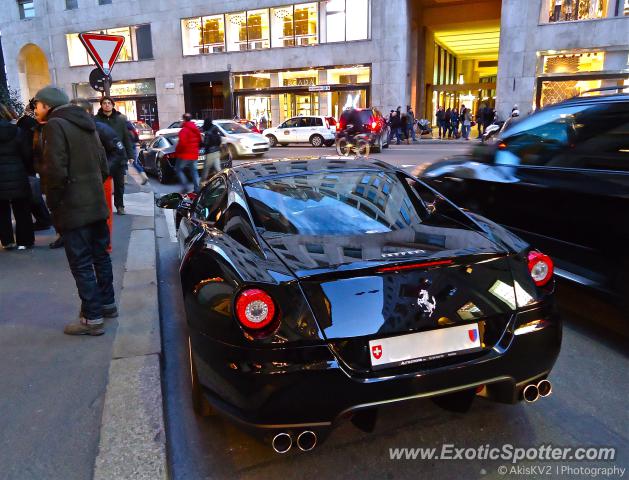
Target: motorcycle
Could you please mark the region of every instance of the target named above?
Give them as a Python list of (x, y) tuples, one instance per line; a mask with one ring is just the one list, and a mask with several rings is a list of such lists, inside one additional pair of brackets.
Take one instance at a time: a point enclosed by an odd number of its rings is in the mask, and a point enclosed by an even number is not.
[(432, 129), (429, 121), (428, 120), (424, 118), (417, 121), (417, 124), (420, 137), (423, 135), (431, 135), (432, 133)]
[(503, 121), (496, 120), (487, 127), (481, 138), (481, 143), (486, 143), (489, 141), (501, 131), (503, 126), (505, 122)]

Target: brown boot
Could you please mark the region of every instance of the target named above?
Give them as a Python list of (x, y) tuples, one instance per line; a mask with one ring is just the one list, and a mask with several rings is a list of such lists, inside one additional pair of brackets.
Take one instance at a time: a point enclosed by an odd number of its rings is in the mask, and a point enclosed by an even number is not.
[(90, 320), (91, 323), (88, 324), (86, 318), (80, 318), (78, 322), (75, 322), (68, 324), (64, 327), (64, 333), (68, 335), (85, 335), (96, 336), (101, 335), (105, 333), (103, 319)]

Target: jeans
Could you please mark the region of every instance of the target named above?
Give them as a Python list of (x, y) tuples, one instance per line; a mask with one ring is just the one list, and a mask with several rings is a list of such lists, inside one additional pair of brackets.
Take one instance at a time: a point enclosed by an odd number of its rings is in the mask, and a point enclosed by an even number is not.
[(107, 249), (110, 239), (109, 232), (106, 221), (103, 220), (92, 224), (63, 232), (64, 244), (66, 254), (70, 268), (75, 280), (78, 292), (82, 302), (81, 309), (82, 314), (87, 321), (103, 319), (103, 306), (111, 306), (115, 304), (113, 281), (112, 263)]
[[(8, 200), (0, 200), (0, 240), (3, 246), (15, 243), (21, 246), (32, 246), (35, 240), (31, 215), (31, 200), (29, 196), (25, 198)], [(12, 224), (11, 215), (12, 210), (16, 222), (15, 238)]]
[(134, 167), (138, 173), (142, 173), (145, 172), (145, 171), (142, 165), (139, 161), (138, 146), (136, 143), (134, 146), (134, 160), (132, 164), (133, 168)]
[(201, 178), (204, 181), (206, 181), (210, 172), (210, 167), (212, 167), (215, 174), (221, 170), (220, 157), (220, 150), (215, 150), (217, 151), (207, 153), (205, 156), (205, 160)]
[(184, 188), (187, 186), (188, 182), (187, 178), (185, 174), (185, 170), (190, 170), (190, 174), (191, 174), (195, 192), (199, 192), (199, 176), (197, 168), (197, 160), (190, 160), (176, 159), (175, 171), (179, 179), (181, 184)]
[(416, 137), (414, 127), (411, 125), (409, 125), (408, 127), (407, 125), (406, 136), (409, 139), (413, 138), (411, 139), (414, 141), (416, 141)]
[(462, 127), (462, 134), (463, 138), (468, 139), (471, 131), (471, 127), (472, 126), (463, 124)]
[(110, 176), (112, 177), (114, 186), (114, 206), (117, 208), (124, 207), (124, 200), (125, 180), (126, 166), (122, 165), (116, 165), (111, 167), (110, 172)]
[(442, 120), (438, 121), (438, 128), (439, 138), (445, 137), (447, 129), (446, 123), (445, 120)]

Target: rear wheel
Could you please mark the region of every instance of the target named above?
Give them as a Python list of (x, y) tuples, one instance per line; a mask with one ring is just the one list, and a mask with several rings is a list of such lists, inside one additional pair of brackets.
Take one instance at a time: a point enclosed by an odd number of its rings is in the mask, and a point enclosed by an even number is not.
[(382, 136), (380, 135), (377, 140), (373, 147), (373, 152), (375, 153), (379, 153), (381, 152), (383, 147), (383, 143)]
[(170, 178), (168, 171), (169, 167), (164, 164), (165, 160), (162, 158), (158, 158), (156, 162), (156, 172), (158, 180), (162, 184), (167, 184)]
[(351, 153), (352, 147), (352, 146), (348, 141), (348, 140), (344, 138), (341, 138), (336, 141), (336, 150), (338, 155), (343, 156), (347, 156)]
[(191, 380), (191, 397), (194, 411), (198, 416), (206, 417), (215, 413), (214, 410), (203, 394), (202, 389), (199, 383), (197, 370), (192, 353), (190, 338), (189, 339), (189, 361)]
[(229, 144), (228, 147), (228, 152), (232, 159), (236, 159), (238, 158), (238, 154), (236, 148), (231, 144)]
[(322, 146), (323, 146), (324, 140), (322, 136), (321, 135), (317, 135), (315, 134), (310, 138), (310, 142), (312, 146), (318, 148)]
[(369, 155), (370, 151), (370, 146), (369, 141), (368, 141), (364, 139), (359, 139), (355, 147), (356, 154), (359, 156), (363, 156), (365, 157)]
[(270, 143), (270, 147), (276, 147), (278, 143), (277, 138), (273, 135), (267, 135), (267, 139), (268, 139)]

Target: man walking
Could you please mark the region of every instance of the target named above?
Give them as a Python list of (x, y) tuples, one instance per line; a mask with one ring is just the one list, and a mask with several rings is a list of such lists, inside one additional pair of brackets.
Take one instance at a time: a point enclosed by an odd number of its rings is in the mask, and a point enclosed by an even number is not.
[(182, 116), (183, 121), (175, 151), (176, 160), (175, 171), (182, 185), (182, 188), (185, 193), (187, 182), (185, 171), (189, 170), (192, 177), (195, 192), (198, 192), (200, 188), (199, 181), (199, 176), (197, 168), (197, 164), (201, 139), (201, 134), (195, 123), (191, 121), (191, 115), (187, 113)]
[[(126, 153), (126, 157), (131, 164), (134, 160), (134, 151), (129, 132), (127, 128), (127, 118), (114, 108), (115, 102), (111, 97), (103, 96), (100, 102), (101, 107), (96, 115), (96, 119), (110, 126), (122, 142)], [(114, 204), (117, 214), (121, 215), (125, 215), (124, 202), (124, 194), (125, 176), (127, 168), (127, 163), (111, 169), (110, 173), (113, 179), (114, 187)]]
[(104, 318), (114, 317), (118, 315), (114, 297), (112, 266), (107, 249), (110, 240), (107, 225), (108, 211), (104, 196), (103, 182), (108, 176), (107, 162), (104, 150), (97, 135), (94, 120), (86, 111), (75, 105), (71, 105), (67, 96), (63, 91), (53, 86), (42, 88), (35, 96), (35, 113), (39, 122), (45, 123), (42, 133), (43, 149), (41, 171), (44, 189), (51, 212), (54, 226), (63, 235), (66, 254), (82, 302), (79, 321), (67, 324), (63, 332), (69, 335), (102, 335), (104, 331)]
[(407, 124), (406, 129), (407, 127), (406, 135), (408, 139), (412, 138), (412, 141), (416, 143), (417, 141), (415, 131), (415, 120), (414, 113), (412, 110), (410, 105), (407, 105)]

